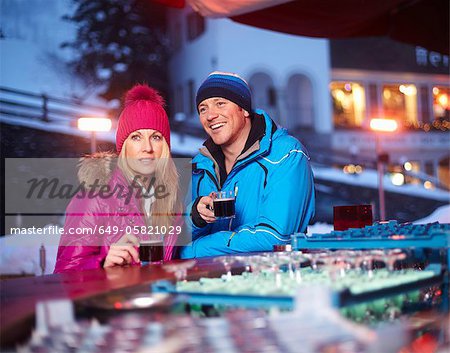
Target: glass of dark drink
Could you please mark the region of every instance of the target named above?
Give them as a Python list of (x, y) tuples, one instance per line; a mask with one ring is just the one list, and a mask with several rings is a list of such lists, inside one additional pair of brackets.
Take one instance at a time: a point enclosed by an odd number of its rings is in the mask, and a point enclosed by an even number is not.
[(214, 216), (218, 219), (226, 219), (235, 217), (235, 196), (234, 191), (218, 191), (215, 198), (213, 202)]
[(346, 230), (350, 228), (362, 228), (373, 223), (372, 209), (372, 205), (352, 205), (348, 206), (333, 206), (334, 220), (334, 230), (339, 231)]
[(163, 241), (159, 239), (155, 239), (151, 240), (145, 240), (140, 242), (139, 251), (139, 256), (142, 263), (159, 263), (163, 262), (164, 258), (164, 250)]

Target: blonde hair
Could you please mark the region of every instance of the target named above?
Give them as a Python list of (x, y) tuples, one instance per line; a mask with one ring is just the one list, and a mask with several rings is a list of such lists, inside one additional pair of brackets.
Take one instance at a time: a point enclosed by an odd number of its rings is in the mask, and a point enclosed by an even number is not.
[[(164, 226), (168, 227), (173, 225), (174, 218), (181, 213), (181, 203), (179, 200), (179, 175), (171, 155), (169, 147), (163, 136), (163, 145), (161, 157), (157, 161), (154, 175), (156, 179), (154, 185), (157, 187), (161, 185), (165, 186), (165, 190), (168, 195), (163, 198), (156, 198), (151, 207), (151, 214), (149, 218), (145, 212), (146, 225), (159, 226)], [(137, 175), (130, 167), (127, 160), (126, 155), (127, 144), (129, 140), (128, 136), (124, 143), (118, 159), (118, 166), (121, 170), (126, 178), (131, 183)], [(140, 206), (144, 209), (144, 198), (142, 198)]]

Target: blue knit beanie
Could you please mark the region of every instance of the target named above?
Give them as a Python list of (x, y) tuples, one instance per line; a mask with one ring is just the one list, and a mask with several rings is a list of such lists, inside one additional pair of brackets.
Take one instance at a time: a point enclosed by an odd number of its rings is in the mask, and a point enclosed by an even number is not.
[(237, 75), (232, 73), (214, 71), (210, 74), (197, 91), (196, 102), (197, 110), (200, 103), (206, 99), (215, 97), (219, 97), (227, 99), (233, 102), (251, 114), (252, 108), (250, 89), (246, 81)]

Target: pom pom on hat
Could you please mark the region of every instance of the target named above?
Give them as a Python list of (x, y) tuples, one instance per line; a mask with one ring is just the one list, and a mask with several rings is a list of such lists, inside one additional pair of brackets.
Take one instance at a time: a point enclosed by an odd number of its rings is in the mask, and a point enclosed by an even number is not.
[(126, 93), (125, 100), (125, 106), (119, 118), (118, 126), (116, 134), (116, 150), (120, 154), (124, 142), (132, 132), (142, 129), (151, 129), (159, 131), (163, 135), (170, 148), (170, 128), (167, 114), (164, 109), (164, 100), (156, 90), (146, 85), (140, 84), (135, 86)]
[(156, 90), (146, 85), (141, 85), (135, 86), (126, 93), (125, 102), (125, 106), (133, 103), (136, 101), (142, 100), (151, 101), (162, 106), (165, 106), (165, 101)]

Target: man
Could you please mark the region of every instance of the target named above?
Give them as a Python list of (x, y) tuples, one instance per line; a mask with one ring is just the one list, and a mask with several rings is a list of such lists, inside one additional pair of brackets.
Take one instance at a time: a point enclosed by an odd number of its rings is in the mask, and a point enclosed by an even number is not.
[[(192, 202), (188, 209), (191, 213), (193, 243), (181, 249), (181, 257), (186, 258), (233, 254), (257, 251), (272, 251), (273, 245), (290, 243), (290, 234), (297, 232), (305, 232), (308, 224), (314, 214), (314, 193), (313, 178), (306, 150), (298, 140), (287, 134), (286, 130), (278, 127), (263, 110), (252, 110), (250, 89), (247, 83), (235, 74), (220, 72), (212, 72), (199, 88), (196, 99), (201, 124), (210, 137), (193, 161), (192, 182)], [(235, 219), (215, 220), (213, 209), (213, 193), (220, 190), (236, 192)]]

